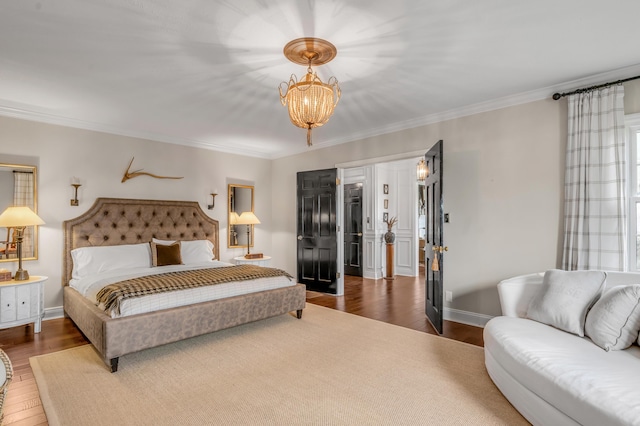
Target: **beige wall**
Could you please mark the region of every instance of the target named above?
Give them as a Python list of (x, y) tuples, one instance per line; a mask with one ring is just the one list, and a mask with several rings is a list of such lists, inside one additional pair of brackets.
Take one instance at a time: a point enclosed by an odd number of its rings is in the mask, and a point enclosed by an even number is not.
[[(84, 213), (98, 197), (109, 197), (182, 200), (198, 201), (206, 214), (220, 221), (221, 259), (226, 261), (244, 253), (243, 249), (227, 250), (226, 245), (227, 217), (226, 213), (227, 181), (255, 182), (255, 209), (262, 223), (256, 229), (256, 251), (271, 252), (271, 161), (102, 133), (0, 117), (0, 162), (11, 162), (24, 156), (37, 157), (39, 194), (38, 213), (46, 223), (40, 230), (39, 260), (25, 262), (23, 266), (32, 275), (45, 275), (49, 277), (45, 290), (45, 308), (62, 307), (61, 279), (63, 238), (61, 222)], [(121, 178), (132, 156), (136, 158), (131, 170), (138, 169), (163, 176), (183, 176), (181, 180), (161, 180), (143, 176), (121, 183)], [(70, 181), (73, 176), (79, 177), (82, 185), (79, 191), (80, 207), (71, 207), (69, 201), (74, 196)], [(206, 206), (210, 201), (209, 192), (218, 189), (215, 209), (208, 211)], [(16, 263), (0, 263), (0, 267), (16, 270)]]
[[(278, 253), (277, 264), (288, 270), (295, 270), (295, 215), (296, 211), (295, 176), (298, 171), (328, 168), (340, 163), (428, 149), (439, 139), (444, 139), (444, 210), (450, 214), (450, 223), (445, 224), (444, 235), (449, 251), (445, 256), (445, 290), (453, 291), (453, 302), (445, 304), (450, 308), (492, 316), (500, 314), (496, 283), (501, 280), (516, 275), (546, 270), (560, 266), (561, 249), (564, 152), (566, 145), (567, 100), (555, 101), (548, 99), (358, 141), (275, 160), (273, 166), (274, 209), (273, 240), (274, 252)], [(626, 107), (630, 113), (640, 109), (640, 82), (627, 83)]]
[[(40, 230), (40, 253), (38, 261), (24, 262), (31, 275), (49, 275), (45, 293), (45, 307), (61, 307), (62, 222), (86, 211), (97, 197), (197, 200), (207, 214), (221, 222), (221, 259), (227, 261), (243, 253), (243, 249), (227, 250), (226, 245), (226, 182), (255, 183), (255, 209), (262, 223), (256, 227), (256, 251), (273, 255), (273, 265), (296, 273), (295, 172), (333, 167), (340, 163), (427, 149), (440, 138), (445, 142), (444, 185), (445, 209), (452, 219), (444, 228), (446, 243), (450, 249), (445, 258), (445, 287), (455, 295), (449, 308), (489, 315), (500, 314), (495, 284), (500, 280), (515, 275), (558, 267), (561, 251), (563, 162), (566, 139), (566, 101), (544, 100), (362, 140), (272, 161), (9, 118), (0, 117), (0, 162), (15, 162), (21, 158), (31, 158), (38, 167), (39, 213), (46, 223)], [(166, 176), (184, 176), (182, 180), (162, 180), (140, 177), (121, 184), (121, 177), (131, 157), (135, 157), (134, 168)], [(625, 109), (627, 113), (640, 112), (640, 81), (625, 84)], [(69, 183), (72, 176), (79, 177), (83, 185), (79, 190), (80, 207), (71, 207), (68, 202), (73, 193)], [(206, 210), (210, 192), (218, 189), (215, 210)], [(0, 267), (15, 270), (15, 263), (1, 263)]]

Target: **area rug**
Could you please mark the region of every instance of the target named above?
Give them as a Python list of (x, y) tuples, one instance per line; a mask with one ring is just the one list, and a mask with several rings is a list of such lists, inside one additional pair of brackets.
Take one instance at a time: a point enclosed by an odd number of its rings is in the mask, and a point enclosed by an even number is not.
[(48, 421), (52, 425), (276, 425), (288, 424), (333, 425), (387, 424), (428, 425), (515, 425), (527, 423), (499, 392), (486, 373), (482, 348), (318, 306), (307, 304), (301, 321), (288, 314), (121, 357), (118, 372), (110, 373), (93, 347), (87, 345), (30, 359)]

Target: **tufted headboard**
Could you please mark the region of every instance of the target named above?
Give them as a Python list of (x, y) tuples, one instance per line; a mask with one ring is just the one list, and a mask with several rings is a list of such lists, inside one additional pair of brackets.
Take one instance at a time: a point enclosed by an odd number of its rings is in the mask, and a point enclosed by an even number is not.
[(67, 285), (71, 278), (73, 265), (70, 251), (78, 247), (132, 244), (148, 242), (153, 238), (172, 240), (188, 240), (207, 239), (213, 242), (215, 258), (219, 260), (219, 223), (205, 214), (197, 202), (185, 201), (145, 200), (109, 198), (98, 198), (90, 209), (79, 217), (63, 222), (64, 241), (63, 285)]

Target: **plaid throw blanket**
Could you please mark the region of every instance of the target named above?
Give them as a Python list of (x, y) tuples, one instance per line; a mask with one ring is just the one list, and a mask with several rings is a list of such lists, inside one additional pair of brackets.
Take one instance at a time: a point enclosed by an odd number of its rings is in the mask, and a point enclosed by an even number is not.
[(279, 269), (262, 267), (248, 264), (243, 265), (172, 272), (161, 274), (134, 278), (105, 286), (97, 295), (97, 302), (106, 312), (119, 314), (122, 301), (129, 299), (146, 295), (206, 286), (230, 282), (272, 277), (285, 276), (290, 280), (294, 278), (286, 272)]

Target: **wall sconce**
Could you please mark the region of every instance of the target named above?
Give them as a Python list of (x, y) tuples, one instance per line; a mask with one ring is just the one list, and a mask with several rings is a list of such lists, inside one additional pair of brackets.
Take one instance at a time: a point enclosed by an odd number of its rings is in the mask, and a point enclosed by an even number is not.
[(73, 176), (71, 186), (74, 187), (74, 198), (70, 200), (70, 205), (73, 206), (77, 206), (79, 205), (78, 194), (78, 189), (81, 185), (79, 182), (79, 178)]
[(212, 197), (212, 204), (208, 204), (207, 207), (210, 211), (211, 210), (215, 207), (215, 198), (217, 195), (217, 193), (212, 193), (210, 194)]
[(417, 180), (420, 181), (424, 182), (429, 173), (428, 168), (424, 159), (422, 157), (417, 165), (416, 174), (417, 172)]

